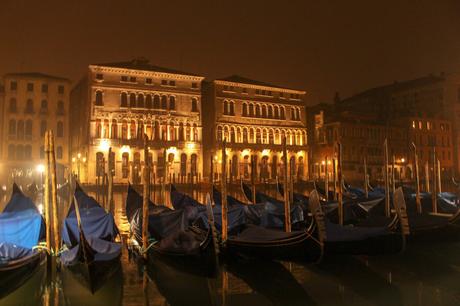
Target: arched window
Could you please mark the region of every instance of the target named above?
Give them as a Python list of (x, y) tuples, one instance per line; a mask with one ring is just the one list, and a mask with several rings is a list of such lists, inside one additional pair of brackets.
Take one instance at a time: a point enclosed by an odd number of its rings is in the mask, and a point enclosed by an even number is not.
[(175, 141), (176, 139), (175, 131), (174, 122), (170, 122), (169, 125), (169, 140), (171, 141)]
[(249, 143), (254, 143), (255, 137), (254, 129), (252, 128), (250, 128), (249, 139)]
[(267, 179), (269, 178), (269, 161), (268, 163), (269, 157), (267, 156), (263, 156), (261, 160), (260, 169), (260, 174), (261, 178), (266, 180)]
[(161, 134), (162, 140), (167, 141), (167, 124), (168, 123), (164, 122), (161, 124), (161, 128), (162, 136)]
[(197, 141), (199, 140), (198, 137), (198, 128), (196, 124), (194, 124), (193, 127), (193, 141)]
[(168, 156), (168, 160), (167, 160), (170, 165), (172, 165), (172, 164), (174, 161), (175, 157), (174, 153), (169, 153)]
[(198, 102), (196, 98), (192, 98), (192, 110), (190, 111), (194, 112), (198, 112)]
[(234, 107), (234, 103), (232, 100), (229, 105), (230, 109), (229, 110), (229, 114), (231, 115), (235, 115)]
[(247, 128), (243, 128), (243, 143), (248, 143), (248, 133)]
[(23, 145), (17, 145), (16, 148), (16, 159), (19, 160), (23, 160), (24, 158), (24, 149)]
[(160, 97), (157, 95), (155, 95), (154, 98), (154, 103), (153, 108), (156, 109), (160, 109)]
[(57, 124), (57, 137), (63, 137), (64, 135), (64, 128), (63, 123), (62, 121), (58, 121)]
[(20, 140), (24, 139), (24, 122), (25, 121), (19, 120), (17, 124), (17, 138)]
[(167, 96), (162, 96), (161, 99), (161, 108), (163, 109), (167, 109)]
[(268, 118), (273, 118), (273, 109), (272, 105), (269, 105), (268, 108)]
[(289, 164), (289, 168), (291, 172), (290, 173), (291, 176), (294, 176), (296, 171), (296, 158), (293, 156), (291, 156)]
[(62, 146), (58, 146), (57, 148), (56, 155), (57, 159), (62, 159), (63, 157), (63, 150)]
[(100, 119), (96, 119), (96, 138), (101, 138), (102, 128)]
[(267, 109), (266, 105), (263, 105), (262, 108), (262, 116), (263, 118), (267, 118)]
[(41, 137), (45, 136), (46, 131), (47, 127), (47, 122), (44, 120), (42, 120), (40, 126), (40, 136), (43, 136)]
[(9, 127), (8, 132), (9, 130), (8, 134), (12, 136), (16, 134), (16, 120), (12, 119), (10, 119), (9, 122)]
[(112, 119), (111, 132), (110, 138), (114, 139), (118, 138), (118, 126), (117, 121), (116, 119)]
[(261, 131), (262, 130), (258, 129), (256, 131), (256, 143), (259, 144), (261, 143)]
[(110, 127), (109, 126), (109, 121), (110, 120), (106, 119), (105, 118), (102, 132), (102, 138), (109, 138)]
[(280, 107), (280, 115), (281, 119), (285, 119), (285, 111), (284, 107)]
[(219, 126), (217, 128), (217, 133), (216, 138), (217, 136), (217, 141), (221, 142), (223, 140), (222, 136), (223, 138), (222, 132), (222, 128), (223, 127)]
[(262, 143), (268, 143), (267, 138), (267, 130), (265, 129), (263, 129), (262, 134)]
[(174, 96), (170, 96), (169, 99), (169, 109), (171, 110), (175, 110), (176, 107), (175, 102), (175, 98)]
[(297, 174), (298, 178), (302, 178), (304, 175), (304, 165), (303, 156), (300, 156), (298, 159), (298, 163)]
[(158, 121), (155, 121), (154, 126), (154, 136), (155, 140), (159, 140), (160, 138), (160, 125)]
[(231, 127), (230, 132), (230, 141), (231, 143), (235, 143), (236, 142), (236, 138), (235, 129), (234, 127)]
[(32, 120), (28, 119), (26, 122), (25, 127), (25, 135), (27, 139), (31, 139), (32, 135), (33, 125)]
[(249, 116), (252, 116), (250, 117), (254, 116), (254, 106), (253, 104), (249, 104)]
[(179, 125), (179, 133), (178, 131), (179, 135), (179, 141), (184, 141), (184, 127), (182, 122), (180, 122)]
[(122, 155), (122, 177), (124, 178), (128, 178), (129, 176), (129, 154), (128, 152), (124, 152)]
[(225, 139), (228, 143), (229, 141), (229, 135), (228, 126), (224, 126), (223, 133), (223, 139)]
[(275, 133), (275, 140), (274, 138), (275, 144), (281, 144), (280, 135), (279, 130), (276, 130)]
[(227, 115), (228, 113), (228, 101), (226, 100), (224, 100), (223, 107), (223, 111), (224, 115)]
[(187, 123), (186, 128), (186, 141), (191, 141), (191, 130), (190, 125), (191, 124)]
[(192, 176), (198, 175), (197, 174), (197, 156), (196, 154), (192, 154), (191, 157), (191, 172)]
[(146, 100), (146, 107), (147, 109), (151, 109), (153, 108), (153, 104), (152, 97), (151, 95), (147, 95)]
[(102, 91), (98, 90), (98, 92), (97, 90), (95, 94), (96, 98), (95, 101), (95, 105), (99, 106), (103, 106), (103, 95)]
[(182, 176), (186, 176), (187, 164), (187, 155), (184, 153), (181, 154), (180, 163), (180, 175)]
[(122, 94), (121, 92), (121, 97), (120, 106), (123, 107), (128, 107), (128, 100), (127, 93), (123, 92)]
[(242, 114), (242, 116), (246, 116), (248, 115), (247, 104), (245, 103), (243, 103)]
[(133, 93), (131, 93), (130, 96), (130, 105), (128, 105), (132, 108), (135, 108), (136, 106), (136, 95)]
[(122, 123), (122, 131), (121, 129), (122, 136), (121, 134), (122, 139), (128, 139), (128, 124), (126, 120), (123, 120)]
[(11, 98), (9, 104), (9, 111), (13, 113), (17, 112), (17, 102), (15, 98)]
[(245, 178), (248, 178), (249, 176), (249, 168), (250, 164), (249, 159), (249, 155), (245, 155), (243, 159), (243, 174)]
[(256, 117), (260, 117), (261, 113), (260, 109), (260, 105), (257, 104), (256, 107), (255, 115)]
[(238, 157), (237, 155), (234, 155), (232, 156), (231, 175), (234, 179), (235, 178), (238, 176), (238, 165), (239, 167), (238, 161)]
[(136, 137), (136, 124), (134, 120), (132, 120), (130, 124), (130, 139), (135, 139)]
[(301, 120), (300, 117), (300, 108), (297, 108), (296, 111), (296, 119), (300, 121)]
[(242, 137), (241, 133), (241, 129), (239, 126), (236, 131), (237, 131), (236, 134), (236, 142), (241, 143), (241, 139)]
[(275, 179), (277, 177), (278, 169), (278, 159), (277, 155), (275, 155), (272, 157), (271, 170), (271, 175), (272, 179)]
[(279, 119), (279, 107), (277, 106), (275, 106), (274, 111), (274, 118)]
[(270, 129), (269, 132), (269, 144), (274, 144), (274, 134), (272, 129)]
[(137, 98), (137, 107), (140, 108), (144, 108), (144, 96), (143, 94), (139, 94)]
[(28, 99), (26, 103), (26, 106), (25, 113), (29, 113), (29, 114), (34, 112), (33, 101), (32, 99)]
[(8, 147), (8, 159), (10, 160), (14, 160), (15, 158), (15, 145), (11, 144)]

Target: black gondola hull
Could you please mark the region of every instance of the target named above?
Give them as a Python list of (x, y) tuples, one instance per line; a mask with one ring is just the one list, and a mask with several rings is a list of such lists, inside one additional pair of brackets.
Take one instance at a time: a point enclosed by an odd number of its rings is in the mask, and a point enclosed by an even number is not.
[(40, 267), (46, 263), (46, 255), (43, 251), (23, 259), (7, 264), (0, 266), (0, 298), (1, 298), (9, 294), (24, 284)]

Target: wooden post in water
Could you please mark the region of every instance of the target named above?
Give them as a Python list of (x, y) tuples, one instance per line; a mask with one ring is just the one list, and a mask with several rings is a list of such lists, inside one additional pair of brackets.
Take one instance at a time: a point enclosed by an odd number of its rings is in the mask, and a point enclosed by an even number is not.
[(149, 173), (150, 175), (149, 168), (150, 166), (148, 160), (148, 152), (149, 154), (148, 145), (148, 138), (146, 134), (144, 137), (144, 166), (142, 178), (143, 188), (143, 208), (142, 231), (142, 246), (144, 253), (143, 255), (144, 259), (147, 259), (148, 238), (149, 239), (148, 235), (149, 211), (149, 197), (148, 199), (149, 192), (148, 188), (149, 184)]
[(430, 176), (429, 172), (430, 172), (429, 166), (429, 162), (427, 159), (427, 162), (425, 164), (425, 188), (427, 193), (430, 193), (431, 190), (430, 185)]
[(211, 152), (210, 167), (210, 184), (213, 185), (214, 181), (214, 169), (213, 156)]
[(108, 174), (107, 172), (108, 178), (107, 198), (108, 206), (108, 211), (113, 214), (114, 207), (113, 196), (113, 170), (112, 166), (114, 163), (112, 155), (112, 148), (110, 147), (108, 151)]
[(391, 174), (392, 190), (392, 194), (394, 194), (396, 190), (395, 181), (395, 155), (393, 155), (392, 158)]
[(422, 213), (421, 199), (420, 196), (420, 182), (419, 175), (418, 158), (417, 149), (415, 143), (412, 143), (412, 145), (414, 149), (414, 166), (416, 190), (416, 203), (417, 211), (418, 213)]
[(365, 156), (363, 160), (364, 164), (364, 186), (365, 198), (367, 199), (369, 194), (368, 187), (369, 185), (367, 171), (367, 161)]
[(255, 204), (256, 204), (256, 196), (255, 175), (256, 165), (255, 156), (253, 155), (251, 155), (251, 187), (252, 203)]
[(384, 172), (385, 192), (385, 215), (390, 218), (390, 212), (391, 214), (390, 207), (390, 197), (389, 184), (388, 165), (389, 161), (388, 150), (388, 143), (387, 139), (385, 139), (384, 144), (384, 168), (383, 166)]
[(56, 167), (55, 151), (54, 140), (54, 135), (51, 129), (48, 134), (49, 140), (49, 147), (50, 151), (49, 155), (50, 159), (51, 188), (51, 199), (53, 219), (53, 226), (54, 248), (54, 254), (58, 254), (60, 247), (60, 241), (61, 243), (60, 234), (59, 217), (58, 213), (57, 200), (57, 190)]
[(289, 175), (289, 183), (290, 181), (289, 190), (289, 203), (294, 203), (294, 182), (295, 164), (295, 159), (293, 164), (293, 159), (289, 159), (290, 170)]
[(285, 217), (285, 231), (287, 232), (291, 232), (291, 226), (290, 211), (289, 192), (293, 192), (288, 189), (288, 178), (289, 180), (288, 174), (290, 171), (288, 173), (288, 158), (286, 144), (286, 137), (284, 136), (282, 140), (283, 159), (284, 165), (284, 197), (285, 211), (284, 209)]
[(437, 166), (436, 150), (434, 146), (433, 149), (433, 181), (432, 200), (432, 205), (433, 213), (437, 213), (437, 172), (436, 170)]
[(343, 183), (342, 162), (342, 145), (339, 141), (337, 144), (337, 166), (338, 186), (338, 207), (339, 225), (343, 225), (344, 218), (343, 211)]
[(336, 201), (337, 199), (337, 162), (336, 158), (334, 158), (332, 159), (333, 173), (333, 200)]
[(225, 137), (222, 143), (222, 164), (221, 162), (222, 167), (221, 171), (222, 175), (221, 183), (222, 201), (221, 206), (222, 204), (222, 242), (225, 243), (228, 237), (228, 227), (227, 204), (227, 200), (226, 171), (227, 173), (226, 164), (227, 160), (226, 149), (226, 140)]
[[(45, 215), (46, 237), (46, 246), (50, 255), (52, 250), (51, 247), (51, 216), (50, 193), (50, 150), (49, 135), (49, 131), (45, 131), (45, 158), (46, 166), (45, 170), (44, 193), (44, 207)], [(48, 266), (49, 268), (52, 261), (48, 260)]]
[(441, 170), (441, 166), (440, 161), (441, 160), (437, 159), (437, 170), (438, 186), (437, 184), (438, 193), (441, 193), (442, 191), (442, 185)]
[(166, 148), (164, 148), (163, 153), (163, 178), (161, 186), (161, 203), (164, 205), (166, 205), (166, 187), (167, 169), (167, 152)]
[(328, 157), (326, 154), (325, 161), (325, 195), (326, 201), (329, 201), (329, 188), (328, 165)]

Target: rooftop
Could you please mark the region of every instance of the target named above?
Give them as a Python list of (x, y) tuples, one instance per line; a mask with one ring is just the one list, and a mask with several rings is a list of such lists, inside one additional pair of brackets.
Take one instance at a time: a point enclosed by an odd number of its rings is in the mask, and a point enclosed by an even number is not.
[(150, 64), (148, 59), (142, 58), (137, 58), (139, 59), (134, 59), (130, 61), (118, 62), (106, 63), (92, 64), (98, 66), (118, 68), (149, 71), (155, 72), (159, 72), (184, 75), (193, 76), (199, 77), (199, 75), (192, 73), (182, 71), (163, 67), (152, 65)]
[(294, 89), (272, 84), (267, 83), (260, 81), (255, 80), (241, 76), (237, 75), (233, 75), (223, 78), (215, 79), (218, 81), (225, 81), (229, 82), (245, 84), (252, 85), (267, 87), (283, 89), (287, 89), (291, 90), (302, 91), (303, 93), (303, 90)]
[(22, 73), (9, 73), (5, 74), (5, 77), (15, 77), (32, 78), (51, 79), (65, 81), (70, 81), (69, 79), (62, 77), (50, 75), (38, 72), (24, 72)]

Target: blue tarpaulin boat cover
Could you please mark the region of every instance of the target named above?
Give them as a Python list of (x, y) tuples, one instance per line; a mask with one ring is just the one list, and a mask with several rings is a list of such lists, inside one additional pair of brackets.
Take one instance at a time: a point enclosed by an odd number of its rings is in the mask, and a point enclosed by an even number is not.
[(44, 236), (44, 224), (43, 219), (35, 205), (31, 200), (22, 193), (18, 187), (14, 183), (12, 196), (4, 210), (0, 215), (0, 257), (3, 261), (8, 260), (18, 259), (24, 256), (31, 255), (33, 247), (37, 246), (39, 242)]
[[(96, 238), (109, 241), (114, 240), (119, 233), (112, 215), (106, 212), (97, 202), (94, 198), (88, 196), (78, 187), (75, 192), (75, 196), (79, 206), (83, 231), (87, 238)], [(73, 202), (67, 216), (67, 217), (64, 221), (62, 233), (62, 238), (67, 247), (71, 247), (78, 244), (80, 237), (74, 204)]]
[[(121, 252), (121, 244), (108, 241), (100, 239), (94, 237), (86, 238), (87, 242), (94, 254), (94, 261), (108, 261), (116, 258)], [(69, 249), (63, 252), (60, 257), (61, 261), (64, 265), (69, 266), (79, 263), (81, 254), (79, 252), (80, 245), (79, 243)]]

